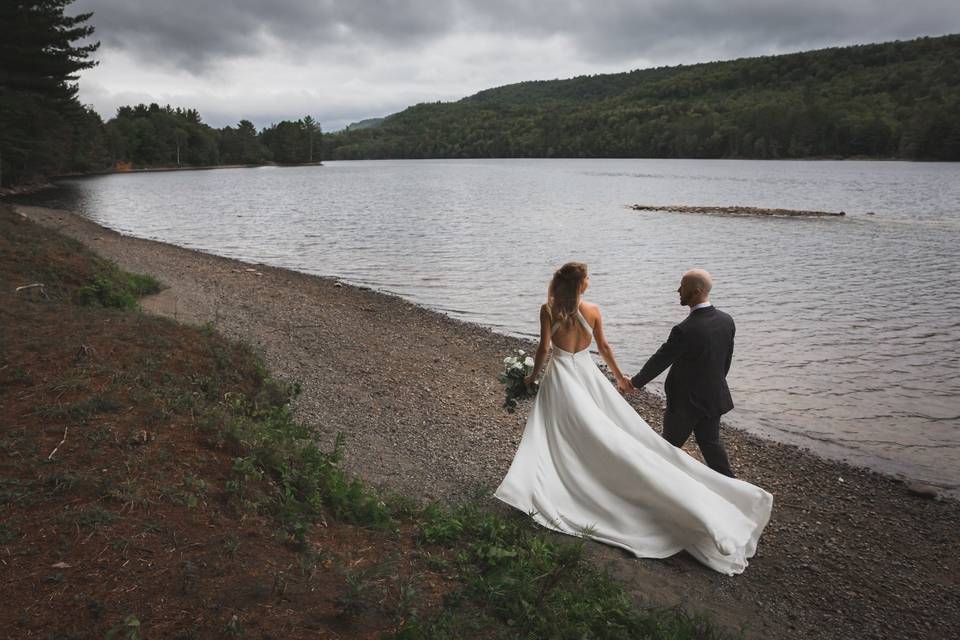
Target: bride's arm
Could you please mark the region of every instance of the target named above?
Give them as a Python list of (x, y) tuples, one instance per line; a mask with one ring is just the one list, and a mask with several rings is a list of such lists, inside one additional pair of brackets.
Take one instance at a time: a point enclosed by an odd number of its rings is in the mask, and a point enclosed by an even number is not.
[(602, 319), (599, 307), (595, 306), (597, 317), (594, 333), (599, 353), (613, 374), (617, 384), (618, 389), (624, 392), (631, 389), (631, 385), (628, 378), (621, 371), (617, 363), (612, 349), (605, 336)]
[(552, 322), (546, 303), (540, 308), (540, 339), (538, 347), (536, 351), (534, 367), (532, 373), (525, 378), (525, 382), (528, 387), (532, 385), (536, 380), (544, 365), (550, 348), (551, 340), (551, 329)]

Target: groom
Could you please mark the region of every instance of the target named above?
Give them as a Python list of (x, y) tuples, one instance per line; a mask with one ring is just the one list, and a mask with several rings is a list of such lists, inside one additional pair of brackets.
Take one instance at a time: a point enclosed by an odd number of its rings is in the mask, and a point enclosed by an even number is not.
[(709, 273), (701, 269), (694, 269), (683, 274), (678, 290), (681, 305), (690, 306), (690, 312), (685, 320), (673, 327), (668, 339), (630, 381), (635, 389), (639, 389), (670, 367), (665, 383), (667, 406), (663, 421), (663, 437), (676, 447), (681, 447), (693, 432), (708, 467), (729, 477), (734, 477), (719, 435), (720, 416), (734, 407), (725, 378), (731, 363), (734, 344), (735, 324), (729, 315), (713, 307), (709, 301), (712, 280)]

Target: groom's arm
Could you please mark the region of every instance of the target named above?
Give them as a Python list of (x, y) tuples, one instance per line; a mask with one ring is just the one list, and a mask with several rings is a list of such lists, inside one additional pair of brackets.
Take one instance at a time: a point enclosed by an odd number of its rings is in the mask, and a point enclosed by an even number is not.
[(667, 340), (631, 380), (632, 384), (637, 390), (655, 378), (672, 364), (684, 350), (684, 339), (679, 325), (673, 327)]
[(729, 371), (731, 365), (734, 348), (735, 336), (735, 325), (733, 325), (731, 329), (731, 334), (729, 344), (729, 349), (726, 360), (724, 374), (727, 375)]

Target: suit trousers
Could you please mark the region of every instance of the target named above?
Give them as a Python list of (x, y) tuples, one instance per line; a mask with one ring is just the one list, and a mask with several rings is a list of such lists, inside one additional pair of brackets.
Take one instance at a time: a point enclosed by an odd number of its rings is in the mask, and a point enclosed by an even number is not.
[(676, 447), (682, 447), (692, 432), (695, 436), (697, 443), (707, 465), (712, 469), (726, 476), (735, 477), (719, 435), (720, 416), (705, 416), (696, 412), (692, 407), (682, 407), (668, 406), (663, 422), (663, 437)]

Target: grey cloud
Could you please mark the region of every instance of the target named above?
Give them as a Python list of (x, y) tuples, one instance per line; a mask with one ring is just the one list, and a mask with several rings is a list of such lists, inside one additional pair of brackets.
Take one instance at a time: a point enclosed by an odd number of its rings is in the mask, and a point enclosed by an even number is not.
[(592, 60), (605, 62), (633, 59), (674, 62), (718, 59), (840, 45), (912, 38), (922, 35), (939, 35), (960, 30), (960, 4), (953, 0), (924, 0), (906, 8), (900, 0), (807, 0), (803, 2), (792, 0), (653, 0), (642, 2), (625, 0), (592, 4), (572, 1), (489, 0), (476, 6), (473, 16), (477, 28), (506, 30), (531, 36), (566, 35), (572, 40), (580, 54)]
[(288, 50), (293, 53), (347, 45), (360, 48), (372, 46), (411, 46), (445, 32), (453, 23), (452, 5), (437, 5), (426, 0), (395, 0), (378, 3), (293, 0), (278, 2), (259, 2), (255, 0), (232, 0), (214, 3), (199, 3), (188, 0), (147, 1), (117, 0), (79, 0), (72, 8), (73, 12), (94, 11), (92, 22), (97, 36), (107, 46), (122, 49), (151, 64), (182, 67), (194, 72), (202, 72), (220, 59)]
[(952, 0), (924, 0), (907, 7), (895, 0), (808, 0), (800, 3), (793, 0), (614, 0), (598, 3), (575, 0), (383, 0), (379, 1), (289, 0), (274, 2), (235, 0), (212, 3), (190, 1), (78, 0), (75, 11), (95, 11), (93, 23), (104, 44), (126, 50), (151, 64), (180, 67), (199, 73), (222, 58), (283, 52), (293, 59), (308, 53), (345, 49), (358, 52), (423, 46), (451, 33), (485, 33), (534, 38), (558, 35), (569, 38), (582, 58), (600, 62), (631, 59), (692, 61), (703, 55), (710, 59), (944, 33), (960, 30), (960, 4)]

